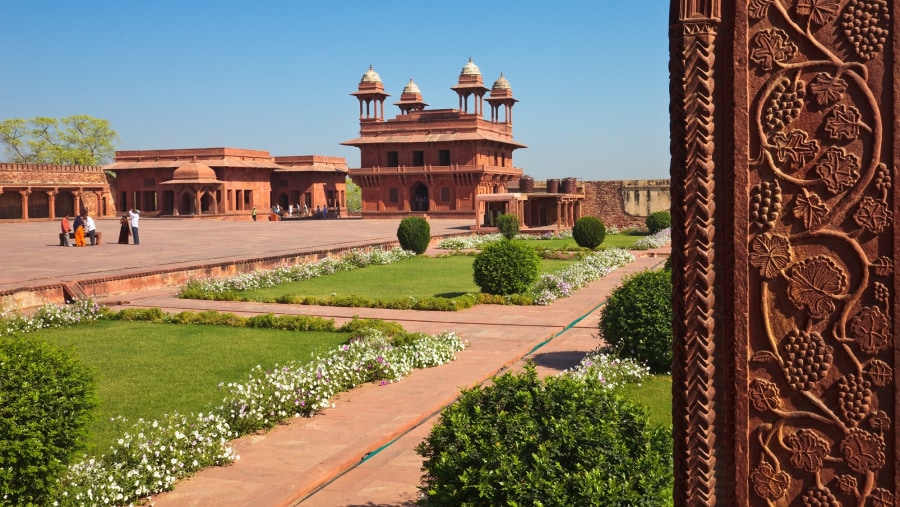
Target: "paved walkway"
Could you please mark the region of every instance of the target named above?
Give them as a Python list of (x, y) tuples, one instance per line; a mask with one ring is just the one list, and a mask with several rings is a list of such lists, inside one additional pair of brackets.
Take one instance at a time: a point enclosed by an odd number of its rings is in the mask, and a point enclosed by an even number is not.
[[(159, 307), (168, 312), (213, 309), (245, 315), (267, 313), (315, 315), (335, 319), (339, 324), (355, 315), (398, 321), (408, 330), (432, 333), (453, 329), (471, 344), (455, 361), (436, 368), (418, 370), (400, 382), (384, 386), (366, 385), (337, 397), (334, 407), (312, 418), (296, 419), (267, 433), (246, 436), (234, 442), (241, 459), (230, 466), (207, 469), (151, 500), (155, 506), (411, 506), (418, 497), (421, 461), (413, 450), (425, 437), (441, 409), (453, 401), (461, 389), (477, 385), (507, 368), (519, 369), (531, 357), (542, 374), (551, 374), (576, 365), (583, 355), (599, 344), (596, 334), (599, 309), (611, 289), (626, 275), (660, 265), (669, 249), (648, 252), (637, 252), (638, 260), (549, 307), (525, 307), (481, 305), (459, 312), (430, 312), (181, 300), (174, 297), (174, 288), (147, 290), (109, 298), (106, 303), (123, 307)], [(17, 238), (0, 258), (15, 269), (0, 272), (0, 288), (87, 278), (274, 254), (384, 242), (395, 239), (397, 221), (368, 220), (312, 221), (305, 223), (204, 222), (193, 220), (146, 220), (142, 221), (141, 246), (107, 244), (81, 249), (56, 247), (53, 224), (1, 224), (0, 228)], [(431, 221), (433, 235), (464, 233), (469, 225), (464, 221)]]

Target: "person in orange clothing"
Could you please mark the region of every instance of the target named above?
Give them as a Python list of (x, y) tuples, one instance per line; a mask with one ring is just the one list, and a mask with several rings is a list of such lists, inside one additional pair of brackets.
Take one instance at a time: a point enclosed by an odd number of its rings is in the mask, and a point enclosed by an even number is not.
[(61, 225), (61, 232), (59, 236), (60, 240), (60, 246), (68, 247), (70, 246), (69, 235), (71, 228), (70, 224), (67, 217), (63, 216), (60, 221)]
[(84, 213), (83, 215), (77, 216), (74, 222), (73, 227), (75, 231), (75, 247), (82, 247), (86, 246), (85, 241), (85, 228)]

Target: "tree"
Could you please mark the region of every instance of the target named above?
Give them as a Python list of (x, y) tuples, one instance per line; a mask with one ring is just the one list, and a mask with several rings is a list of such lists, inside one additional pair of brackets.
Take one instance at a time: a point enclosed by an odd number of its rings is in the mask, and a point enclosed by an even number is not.
[(16, 163), (51, 164), (100, 165), (112, 161), (115, 151), (115, 146), (119, 140), (118, 134), (111, 128), (107, 120), (84, 115), (77, 115), (59, 119), (47, 117), (37, 117), (27, 120), (17, 118), (0, 121), (0, 142), (3, 146), (8, 161)]
[(348, 177), (346, 179), (346, 205), (348, 213), (355, 213), (361, 211), (361, 188), (357, 185)]

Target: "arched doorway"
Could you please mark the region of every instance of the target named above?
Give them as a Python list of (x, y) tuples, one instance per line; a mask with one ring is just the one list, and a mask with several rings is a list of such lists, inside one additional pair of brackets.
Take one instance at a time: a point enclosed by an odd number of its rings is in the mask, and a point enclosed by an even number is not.
[(410, 207), (412, 211), (429, 211), (430, 207), (429, 193), (427, 186), (422, 183), (417, 183), (412, 189)]
[(204, 193), (201, 198), (201, 210), (199, 214), (207, 213), (211, 213), (213, 209), (214, 201), (212, 197), (209, 193)]
[(46, 192), (40, 191), (34, 191), (29, 195), (28, 206), (28, 214), (30, 219), (37, 218), (49, 218), (49, 205), (50, 197)]
[(5, 192), (0, 195), (0, 219), (19, 219), (23, 218), (22, 213), (22, 198), (18, 191), (14, 192)]
[(188, 215), (190, 214), (194, 214), (194, 197), (192, 193), (188, 191), (184, 191), (181, 195), (179, 209), (179, 213)]
[(58, 217), (65, 216), (69, 217), (74, 216), (75, 212), (74, 199), (74, 195), (68, 191), (60, 191), (55, 197), (55, 215)]

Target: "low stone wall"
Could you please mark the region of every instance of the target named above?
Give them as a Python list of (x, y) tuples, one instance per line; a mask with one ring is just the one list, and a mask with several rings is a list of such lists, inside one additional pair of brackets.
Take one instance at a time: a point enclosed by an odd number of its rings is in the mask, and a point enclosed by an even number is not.
[(601, 219), (605, 224), (615, 226), (619, 228), (645, 228), (645, 219), (651, 213), (658, 211), (668, 211), (670, 207), (669, 180), (618, 180), (616, 181), (589, 181), (583, 182), (585, 199), (582, 208), (582, 216), (595, 216)]

